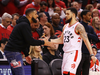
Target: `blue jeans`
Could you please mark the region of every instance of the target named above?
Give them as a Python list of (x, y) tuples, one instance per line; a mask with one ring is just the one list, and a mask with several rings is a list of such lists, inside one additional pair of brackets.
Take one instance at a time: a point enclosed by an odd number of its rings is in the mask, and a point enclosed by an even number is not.
[(20, 52), (14, 52), (8, 51), (4, 51), (4, 52), (9, 63), (11, 67), (12, 73), (14, 75), (25, 75), (24, 70), (23, 63), (22, 56)]

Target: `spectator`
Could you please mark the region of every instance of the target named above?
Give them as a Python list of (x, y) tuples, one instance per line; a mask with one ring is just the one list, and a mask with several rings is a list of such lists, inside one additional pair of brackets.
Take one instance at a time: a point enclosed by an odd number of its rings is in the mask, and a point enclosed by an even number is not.
[(96, 33), (98, 37), (98, 39), (99, 39), (97, 44), (96, 45), (99, 50), (100, 48), (100, 19), (98, 17), (94, 17), (92, 23), (92, 27), (93, 25), (94, 30)]
[[(0, 6), (1, 12), (0, 11), (1, 15), (6, 12), (12, 15), (12, 14), (17, 13), (19, 13), (19, 11), (18, 7), (25, 6), (23, 5), (27, 4), (28, 0), (21, 1), (19, 0), (1, 0), (1, 2)], [(13, 9), (13, 10), (12, 11), (12, 9)]]
[(4, 38), (2, 40), (1, 38), (0, 45), (0, 59), (6, 59), (4, 52), (5, 45), (7, 44), (8, 40), (9, 39)]
[[(53, 45), (51, 46), (53, 47), (44, 47), (46, 51), (45, 52), (43, 55), (43, 60), (49, 65), (50, 62), (54, 59), (61, 58), (57, 52), (58, 46), (59, 45), (55, 44)], [(46, 39), (47, 37), (50, 42), (50, 39), (54, 39), (57, 38), (54, 34), (54, 30), (51, 24), (47, 22), (46, 22), (44, 26), (43, 26), (45, 37)]]
[(92, 21), (94, 17), (99, 17), (100, 14), (99, 13), (98, 9), (93, 9), (92, 12), (92, 17), (90, 23), (90, 25), (92, 25)]
[(55, 4), (54, 0), (47, 0), (48, 8), (46, 10), (49, 14), (50, 18), (54, 12), (54, 8), (57, 7), (61, 7), (59, 6), (56, 4)]
[(100, 15), (98, 9), (93, 9), (92, 12), (92, 18), (96, 17), (100, 17), (98, 16)]
[(63, 10), (66, 10), (66, 6), (64, 2), (60, 0), (55, 0), (55, 3), (60, 6)]
[(30, 48), (29, 55), (30, 55), (32, 59), (41, 59), (42, 61), (42, 56), (40, 52), (42, 51), (41, 46), (30, 46)]
[[(96, 63), (92, 63), (94, 62), (91, 60), (90, 69), (90, 71), (97, 71), (95, 72), (100, 71), (99, 64), (99, 60), (97, 58)], [(92, 48), (94, 56), (96, 56), (97, 52), (97, 48), (94, 44), (92, 47)]]
[[(81, 69), (82, 71), (82, 75), (88, 75), (89, 74), (90, 62), (90, 55), (88, 50), (85, 44), (85, 42), (82, 42), (82, 58), (77, 70), (76, 75), (81, 75)], [(91, 12), (87, 10), (83, 10), (81, 13), (82, 21), (81, 23), (84, 27), (87, 33), (88, 38), (90, 42), (91, 44), (91, 42), (95, 42), (95, 44), (98, 40), (98, 38), (92, 27), (88, 25), (88, 23), (91, 19)]]
[(77, 8), (76, 9), (78, 12), (79, 8), (78, 2), (75, 1), (71, 3), (71, 7)]
[[(54, 13), (59, 13), (57, 14), (61, 15), (61, 9), (59, 7), (55, 7), (54, 9)], [(63, 20), (60, 15), (60, 19), (59, 26), (60, 24), (63, 28), (64, 25)]]
[[(54, 13), (52, 16), (52, 25), (54, 29), (55, 33), (56, 36), (59, 37), (61, 36), (62, 32), (62, 26), (59, 25), (60, 19), (60, 17), (58, 13)], [(63, 50), (62, 49), (63, 45), (61, 43), (58, 48), (58, 49), (61, 53), (62, 54), (63, 54)]]
[(42, 34), (41, 33), (38, 28), (39, 28), (40, 24), (39, 25), (39, 20), (37, 18), (37, 23), (33, 23), (29, 26), (31, 26), (32, 33), (32, 37), (37, 40), (39, 39)]
[(24, 10), (24, 14), (25, 16), (25, 11), (29, 8), (34, 8), (38, 11), (40, 7), (40, 4), (41, 0), (33, 0), (35, 1), (31, 3), (26, 6)]
[(16, 24), (16, 22), (19, 18), (19, 14), (17, 13), (16, 13), (12, 15), (12, 24), (10, 24), (7, 28), (8, 30), (12, 32), (12, 31)]
[(82, 2), (84, 1), (80, 0), (78, 2), (77, 0), (79, 7), (79, 8), (78, 12), (82, 12), (83, 11), (82, 6)]
[(66, 5), (66, 9), (67, 8), (71, 7), (71, 4), (72, 0), (63, 0)]
[(99, 0), (92, 0), (92, 5), (93, 3), (94, 8), (96, 8), (98, 1)]
[(6, 13), (5, 12), (2, 16), (2, 23), (0, 25), (0, 40), (3, 38), (7, 38), (8, 40), (11, 32), (6, 28), (10, 25), (12, 18), (12, 16), (10, 14)]
[(44, 12), (48, 18), (47, 17), (49, 23), (50, 21), (51, 23), (50, 17), (48, 12), (45, 12), (45, 11), (47, 7), (47, 3), (44, 1), (43, 0), (40, 4), (40, 9), (38, 10), (38, 14), (42, 12)]
[(46, 17), (45, 13), (39, 13), (39, 17), (38, 17), (40, 22), (40, 26), (39, 29), (41, 33), (42, 36), (43, 31), (43, 27), (44, 25), (47, 21), (47, 15)]
[(92, 11), (94, 8), (95, 7), (91, 4), (88, 4), (85, 8), (85, 9), (90, 11), (91, 13)]
[(55, 33), (56, 36), (57, 34), (57, 37), (60, 37), (62, 32), (62, 28), (59, 24), (60, 20), (60, 17), (58, 13), (54, 13), (52, 16), (52, 25), (54, 29)]

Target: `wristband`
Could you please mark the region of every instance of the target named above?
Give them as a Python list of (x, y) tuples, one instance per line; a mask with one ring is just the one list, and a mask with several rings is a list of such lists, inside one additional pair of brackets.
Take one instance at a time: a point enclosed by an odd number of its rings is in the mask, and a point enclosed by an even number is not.
[(90, 57), (94, 56), (94, 54), (91, 54)]

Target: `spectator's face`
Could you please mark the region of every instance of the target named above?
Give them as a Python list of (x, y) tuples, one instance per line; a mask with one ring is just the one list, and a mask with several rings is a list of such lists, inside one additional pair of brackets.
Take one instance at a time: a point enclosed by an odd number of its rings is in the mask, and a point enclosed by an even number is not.
[(41, 1), (42, 0), (34, 0), (35, 4), (35, 6), (39, 6)]
[(95, 17), (95, 27), (98, 28), (99, 28), (100, 24), (100, 20), (99, 17)]
[(93, 54), (96, 55), (97, 54), (97, 50), (94, 48), (92, 48)]
[(93, 17), (99, 17), (98, 12), (93, 12)]
[(46, 10), (47, 6), (43, 5), (44, 6), (40, 6), (40, 11), (43, 12)]
[(71, 0), (68, 0), (68, 2), (71, 2)]
[(91, 13), (92, 12), (87, 12), (87, 14), (86, 14), (84, 19), (88, 22), (90, 22), (91, 18), (92, 18)]
[(6, 18), (2, 20), (2, 23), (7, 29), (8, 25), (10, 25), (10, 24), (12, 20), (13, 19), (6, 17), (8, 18)]
[(44, 25), (43, 28), (45, 35), (49, 35), (50, 33), (50, 28)]
[(90, 7), (90, 11), (91, 13), (94, 8), (93, 6), (91, 9)]
[(14, 15), (14, 19), (13, 17), (12, 22), (12, 23), (14, 27), (16, 25), (16, 21), (20, 18), (18, 17), (20, 16)]
[(57, 14), (53, 16), (52, 17), (52, 21), (54, 25), (59, 25), (60, 20), (60, 16)]
[(47, 17), (44, 12), (43, 15), (42, 19), (46, 22), (47, 22)]
[(59, 7), (57, 9), (56, 7), (55, 13), (59, 13), (57, 14), (61, 15), (61, 11)]
[(41, 52), (42, 50), (40, 46), (35, 46), (35, 50), (34, 48), (35, 52)]
[(4, 51), (5, 45), (6, 47), (7, 42), (5, 44), (1, 43), (1, 46)]
[(76, 1), (73, 5), (73, 7), (77, 9), (78, 11), (79, 7), (77, 2)]
[(78, 3), (79, 9), (82, 7), (82, 3)]
[(48, 0), (49, 5), (52, 5), (53, 1), (54, 0)]
[(39, 28), (40, 24), (39, 26), (39, 22), (35, 23), (31, 23), (31, 27), (32, 31), (34, 31)]

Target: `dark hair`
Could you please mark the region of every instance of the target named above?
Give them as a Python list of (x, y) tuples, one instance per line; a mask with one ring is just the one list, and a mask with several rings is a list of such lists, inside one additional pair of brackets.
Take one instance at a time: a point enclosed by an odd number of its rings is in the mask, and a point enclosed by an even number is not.
[(93, 45), (92, 48), (96, 48), (94, 49), (98, 50), (96, 45)]
[(66, 10), (69, 10), (75, 14), (75, 17), (77, 17), (77, 12), (76, 8), (72, 7), (71, 7)]
[(31, 8), (29, 8), (25, 11), (25, 15), (28, 15), (32, 12), (36, 10), (37, 9)]
[[(55, 3), (54, 0), (53, 0), (52, 7), (54, 8), (55, 7)], [(48, 0), (47, 0), (48, 8), (50, 7), (49, 2), (48, 4)]]
[(81, 13), (81, 17), (83, 20), (83, 15), (85, 15), (89, 12), (91, 11), (88, 10), (83, 10)]
[(13, 20), (15, 15), (20, 17), (21, 16), (17, 13), (13, 13), (15, 14), (12, 14), (12, 18)]
[(45, 1), (41, 1), (43, 2), (40, 2), (40, 6), (44, 6), (43, 5), (47, 6), (47, 3)]
[(43, 17), (43, 12), (39, 13), (38, 18), (40, 22), (40, 18)]
[(7, 38), (2, 38), (0, 41), (0, 46), (1, 48), (1, 43), (5, 44), (8, 40)]
[(49, 22), (47, 22), (43, 25), (46, 26), (51, 29), (50, 32), (50, 36), (54, 36), (55, 34), (53, 27)]

